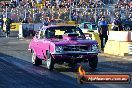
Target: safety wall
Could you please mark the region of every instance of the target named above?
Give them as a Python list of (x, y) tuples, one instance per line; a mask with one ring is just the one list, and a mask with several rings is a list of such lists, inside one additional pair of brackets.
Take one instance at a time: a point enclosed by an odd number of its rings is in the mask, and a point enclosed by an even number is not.
[(132, 32), (126, 31), (110, 31), (109, 34), (108, 40), (121, 41), (127, 42), (125, 41), (129, 42), (132, 41), (132, 37), (131, 39), (132, 35), (131, 37)]
[(37, 31), (44, 25), (41, 23), (34, 23), (36, 24), (30, 23), (22, 23), (22, 29), (25, 30), (32, 30)]
[(37, 31), (41, 28), (43, 24), (41, 23), (35, 23), (37, 24), (29, 23), (20, 23), (19, 26), (19, 31), (18, 36), (19, 38), (23, 38), (23, 33), (26, 32), (26, 33), (30, 31), (28, 30), (32, 30)]
[[(11, 30), (9, 31), (19, 31), (19, 27), (20, 23), (12, 23), (11, 26)], [(4, 30), (6, 30), (6, 26), (4, 24)]]
[(132, 32), (126, 31), (110, 31), (108, 38), (108, 40), (106, 44), (104, 49), (104, 53), (115, 55), (123, 56), (130, 55), (132, 54)]
[[(19, 31), (19, 27), (20, 23), (13, 23), (9, 26), (11, 26), (10, 30), (11, 32), (14, 31)], [(4, 27), (3, 29), (5, 32), (6, 28), (6, 25), (4, 23)]]
[(42, 23), (37, 23), (35, 24), (34, 25), (34, 30), (36, 31), (40, 29), (43, 25)]
[(22, 30), (34, 30), (34, 24), (26, 23), (22, 23)]
[[(13, 37), (18, 36), (19, 28), (20, 23), (12, 23), (11, 25), (10, 32), (11, 30), (10, 35), (11, 36), (15, 36)], [(6, 31), (6, 25), (4, 23), (3, 30)]]

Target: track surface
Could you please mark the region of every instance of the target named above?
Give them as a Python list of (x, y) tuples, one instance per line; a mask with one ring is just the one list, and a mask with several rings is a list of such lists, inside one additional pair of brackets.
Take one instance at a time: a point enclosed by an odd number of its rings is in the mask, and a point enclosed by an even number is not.
[[(70, 69), (62, 65), (56, 65), (55, 67), (56, 69), (55, 70), (51, 72), (46, 69), (45, 64), (46, 63), (42, 63), (44, 64), (38, 67), (33, 66), (31, 62), (31, 53), (27, 50), (28, 48), (28, 44), (30, 41), (30, 39), (28, 39), (18, 40), (17, 38), (13, 37), (7, 38), (1, 37), (0, 40), (1, 41), (0, 46), (0, 88), (62, 88), (60, 87), (67, 88), (132, 88), (132, 82), (129, 84), (82, 84), (84, 85), (77, 84), (77, 79), (76, 81), (77, 73), (78, 72), (74, 72)], [(93, 71), (89, 68), (87, 64), (85, 64), (83, 65), (85, 70), (89, 73), (95, 73), (97, 74), (102, 73), (100, 74), (106, 73), (104, 74), (110, 73), (129, 74), (132, 76), (132, 61), (130, 60), (128, 60), (113, 58), (104, 57), (99, 55), (99, 62), (97, 70)]]

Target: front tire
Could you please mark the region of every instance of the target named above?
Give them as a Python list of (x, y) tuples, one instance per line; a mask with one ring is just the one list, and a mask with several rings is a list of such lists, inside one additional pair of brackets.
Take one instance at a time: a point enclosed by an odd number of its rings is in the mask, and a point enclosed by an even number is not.
[(89, 65), (91, 68), (92, 69), (96, 69), (97, 67), (98, 61), (98, 57), (96, 56), (94, 57), (89, 59)]
[(38, 58), (34, 52), (32, 54), (32, 64), (38, 66), (42, 64), (42, 60)]
[(47, 59), (46, 64), (49, 71), (50, 69), (50, 71), (54, 69), (54, 60), (49, 52), (47, 52), (46, 57)]

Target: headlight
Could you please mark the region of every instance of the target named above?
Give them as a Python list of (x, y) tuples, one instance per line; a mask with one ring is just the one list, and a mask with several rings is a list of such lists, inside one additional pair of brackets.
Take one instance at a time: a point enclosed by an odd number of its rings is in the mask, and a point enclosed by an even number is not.
[(61, 46), (56, 46), (55, 51), (58, 52), (62, 52), (63, 51), (63, 47)]
[(92, 51), (99, 51), (98, 46), (97, 44), (93, 44), (92, 47)]

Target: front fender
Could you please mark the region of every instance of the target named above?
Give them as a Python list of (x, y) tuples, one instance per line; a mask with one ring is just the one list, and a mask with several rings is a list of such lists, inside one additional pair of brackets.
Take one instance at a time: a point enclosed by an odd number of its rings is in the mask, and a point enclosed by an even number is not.
[(50, 53), (55, 53), (55, 45), (52, 41), (51, 43), (50, 41), (49, 48)]

